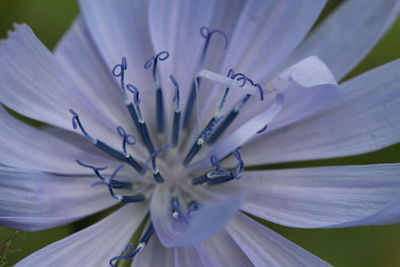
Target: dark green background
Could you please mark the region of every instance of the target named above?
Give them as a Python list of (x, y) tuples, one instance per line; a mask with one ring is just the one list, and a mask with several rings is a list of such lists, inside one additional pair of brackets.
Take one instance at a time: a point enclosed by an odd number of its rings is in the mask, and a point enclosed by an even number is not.
[[(360, 227), (348, 229), (318, 230), (287, 228), (266, 222), (264, 223), (279, 233), (336, 266), (400, 266), (400, 224), (378, 227)], [(39, 38), (49, 49), (53, 48), (78, 13), (78, 7), (76, 2), (72, 0), (0, 0), (0, 37), (5, 38), (13, 23), (26, 23), (31, 26)], [(70, 225), (34, 233), (20, 232), (11, 240), (7, 253), (8, 265), (16, 262), (22, 258), (54, 241), (58, 240), (70, 234), (96, 220), (103, 215), (97, 215)], [(397, 20), (396, 24), (373, 50), (346, 79), (353, 77), (365, 71), (400, 57), (400, 20)], [(399, 144), (383, 150), (363, 155), (337, 159), (268, 166), (270, 168), (348, 164), (358, 164), (396, 162), (400, 162), (400, 146)], [(8, 228), (0, 227), (0, 245), (14, 230)], [(330, 1), (323, 15), (327, 14), (341, 1)]]

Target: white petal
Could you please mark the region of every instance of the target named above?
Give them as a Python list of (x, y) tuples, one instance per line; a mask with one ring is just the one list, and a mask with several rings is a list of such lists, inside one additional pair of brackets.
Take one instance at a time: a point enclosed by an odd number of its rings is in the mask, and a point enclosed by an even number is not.
[(331, 265), (308, 252), (295, 244), (269, 229), (265, 226), (258, 223), (240, 212), (227, 226), (226, 230), (255, 266), (331, 266)]
[(349, 81), (343, 84), (340, 97), (329, 109), (308, 119), (264, 135), (256, 139), (241, 150), (247, 163), (252, 165), (269, 163), (317, 159), (353, 155), (373, 151), (400, 142), (400, 105), (400, 60), (397, 60)]
[(107, 188), (102, 186), (92, 187), (91, 185), (98, 180), (94, 177), (84, 176), (59, 176), (38, 172), (4, 167), (0, 167), (0, 207), (1, 211), (0, 220), (1, 224), (8, 227), (32, 231), (49, 228), (68, 223), (107, 208), (117, 203), (109, 194)]
[[(249, 189), (248, 197), (243, 206), (243, 210), (270, 221), (288, 226), (310, 228), (325, 228), (374, 224), (381, 224), (386, 221), (393, 223), (395, 219), (400, 219), (400, 208), (393, 209), (393, 203), (399, 204), (400, 198), (400, 164), (380, 164), (376, 165), (327, 167), (245, 172), (238, 184), (241, 188)], [(384, 211), (385, 215), (380, 219), (377, 215)]]
[(66, 266), (66, 264), (69, 266), (109, 266), (110, 259), (120, 254), (144, 218), (147, 211), (144, 203), (127, 205), (95, 224), (66, 238), (52, 244), (32, 254), (20, 262), (15, 266)]
[(308, 56), (317, 55), (331, 68), (333, 73), (337, 80), (342, 79), (370, 50), (375, 45), (396, 19), (399, 13), (400, 7), (399, 1), (395, 0), (367, 1), (363, 0), (347, 0), (323, 22), (294, 53), (284, 65), (288, 66)]

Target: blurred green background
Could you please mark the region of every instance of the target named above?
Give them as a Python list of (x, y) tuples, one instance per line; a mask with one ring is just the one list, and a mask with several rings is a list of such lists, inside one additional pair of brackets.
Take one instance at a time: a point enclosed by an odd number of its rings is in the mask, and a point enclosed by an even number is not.
[[(336, 266), (400, 266), (400, 254), (399, 250), (400, 238), (400, 224), (378, 227), (361, 227), (345, 229), (319, 230), (287, 228), (270, 223), (264, 222), (268, 226), (279, 233)], [(79, 11), (76, 1), (71, 0), (0, 0), (0, 38), (5, 38), (13, 23), (26, 23), (31, 26), (39, 38), (48, 48), (52, 49), (77, 15)], [(34, 233), (22, 232), (12, 235), (16, 230), (0, 227), (0, 266), (7, 260), (5, 266), (9, 266), (33, 252), (82, 228), (105, 215), (101, 214), (80, 221), (70, 225)], [(346, 79), (350, 78), (375, 67), (400, 57), (400, 18), (392, 28), (373, 50)], [(271, 168), (349, 164), (360, 164), (394, 162), (400, 162), (400, 144), (376, 152), (358, 156), (328, 160), (314, 161), (266, 166), (266, 168)], [(327, 8), (323, 11), (323, 17), (328, 14), (342, 1), (329, 1)]]

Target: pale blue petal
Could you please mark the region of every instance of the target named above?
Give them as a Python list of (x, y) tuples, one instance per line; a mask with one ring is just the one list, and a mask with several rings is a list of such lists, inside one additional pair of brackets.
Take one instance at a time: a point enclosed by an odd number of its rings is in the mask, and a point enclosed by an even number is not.
[(68, 223), (107, 208), (116, 203), (116, 201), (110, 197), (106, 187), (94, 187), (90, 186), (97, 180), (93, 177), (85, 176), (60, 176), (38, 172), (4, 167), (0, 167), (0, 224), (8, 227), (30, 231), (34, 231), (49, 228)]
[(213, 262), (211, 258), (205, 252), (204, 254), (204, 249), (202, 249), (203, 245), (198, 245), (200, 246), (192, 247), (174, 248), (174, 261), (175, 267), (185, 267), (189, 266), (194, 267), (204, 267), (213, 266)]
[(188, 266), (202, 267), (211, 266), (252, 266), (249, 260), (232, 238), (228, 235), (226, 231), (223, 231), (200, 244), (194, 247), (174, 248), (175, 266), (185, 267)]
[[(82, 136), (76, 133), (69, 131), (65, 130), (61, 128), (50, 126), (46, 126), (39, 128), (41, 130), (40, 134), (44, 132), (46, 137), (49, 135), (61, 141), (84, 151), (87, 152), (87, 155), (78, 156), (77, 159), (88, 160), (91, 164), (96, 165), (107, 165), (109, 161), (113, 163), (120, 163), (120, 162), (106, 153), (97, 148), (96, 146), (89, 142)], [(100, 157), (98, 162), (94, 161), (89, 157), (95, 155), (100, 155), (105, 157)], [(79, 169), (82, 171), (82, 167), (80, 165)]]
[(227, 226), (226, 230), (255, 266), (306, 266), (331, 266), (331, 265), (308, 252), (295, 244), (269, 229), (265, 226), (258, 223), (249, 217), (241, 213), (234, 217)]
[[(152, 42), (156, 53), (165, 50), (170, 53), (168, 60), (161, 63), (159, 68), (162, 80), (165, 88), (171, 87), (171, 82), (168, 75), (173, 74), (179, 81), (182, 98), (186, 99), (188, 90), (190, 90), (198, 63), (200, 54), (205, 41), (203, 37), (200, 36), (200, 27), (210, 24), (216, 2), (214, 1), (171, 1), (167, 2), (153, 1), (149, 1), (149, 23)], [(166, 94), (168, 101), (172, 100), (174, 94), (173, 90), (164, 90), (164, 94)]]
[(70, 135), (75, 135), (73, 143), (68, 143), (72, 139), (56, 138), (50, 135), (44, 130), (35, 128), (18, 120), (13, 117), (0, 107), (0, 140), (4, 140), (0, 144), (0, 163), (4, 165), (21, 168), (37, 170), (62, 174), (82, 174), (90, 172), (78, 165), (75, 160), (79, 159), (91, 164), (103, 166), (107, 163), (115, 162), (97, 149), (93, 150), (87, 150), (85, 146), (80, 146), (79, 143), (86, 144), (94, 148), (94, 146), (79, 136), (72, 133)]
[[(265, 85), (278, 71), (277, 67), (301, 42), (305, 37), (317, 18), (326, 2), (325, 0), (299, 1), (282, 0), (264, 1), (259, 1), (255, 0), (246, 2), (241, 13), (237, 18), (236, 24), (222, 67), (218, 72), (224, 75), (232, 68), (238, 72), (242, 72), (261, 85)], [(200, 104), (201, 109), (204, 113), (204, 119), (207, 120), (214, 113), (223, 93), (220, 87), (211, 89), (204, 88), (203, 103)], [(227, 110), (234, 105), (238, 99), (242, 97), (243, 93), (231, 90), (226, 106)], [(200, 89), (200, 96), (202, 92)]]
[[(222, 230), (225, 224), (238, 210), (245, 195), (240, 191), (235, 194), (217, 197), (217, 195), (210, 193), (207, 202), (196, 199), (201, 205), (198, 211), (193, 214), (187, 222), (181, 219), (175, 219), (172, 217), (171, 190), (168, 185), (157, 185), (153, 193), (150, 205), (151, 211), (151, 217), (158, 236), (162, 244), (167, 247), (175, 247), (196, 245)], [(204, 200), (207, 199), (205, 195)]]
[(337, 80), (341, 79), (354, 67), (359, 63), (390, 27), (397, 17), (400, 9), (400, 2), (395, 0), (365, 1), (367, 0), (347, 0), (323, 22), (293, 54), (290, 58), (284, 65), (288, 66), (308, 56), (317, 55), (331, 68), (333, 73)]
[[(235, 251), (237, 247), (233, 241), (232, 242), (224, 232), (218, 234), (199, 245), (190, 247), (176, 248), (172, 249), (174, 250), (175, 266), (178, 267), (183, 267), (190, 266), (197, 267), (220, 266), (232, 266), (232, 263), (239, 264), (247, 263), (247, 259), (239, 250)], [(236, 252), (229, 255), (229, 260), (225, 259), (228, 257), (223, 257), (223, 255), (215, 255), (223, 252), (226, 256), (227, 254), (232, 252)], [(220, 245), (224, 251), (219, 251), (213, 246)], [(229, 241), (221, 245), (225, 240), (229, 240)], [(247, 266), (245, 265), (239, 265), (242, 266)]]
[(194, 267), (219, 266), (252, 266), (251, 263), (232, 238), (224, 231), (196, 246), (180, 248), (170, 248), (164, 247), (156, 236), (153, 236), (146, 247), (136, 256), (132, 265), (133, 267), (150, 266), (181, 267), (193, 266)]
[(275, 119), (281, 110), (284, 104), (284, 94), (278, 95), (276, 100), (268, 109), (254, 117), (249, 120), (233, 132), (229, 134), (229, 136), (216, 144), (211, 150), (208, 155), (204, 158), (203, 162), (203, 166), (207, 166), (209, 164), (209, 160), (213, 155), (218, 159), (222, 159), (227, 155), (250, 140), (261, 129)]
[[(335, 101), (340, 93), (338, 86), (329, 68), (318, 57), (313, 56), (306, 58), (278, 74), (269, 84), (273, 88), (282, 90), (285, 95), (285, 102), (284, 107), (275, 120), (269, 126), (269, 131), (295, 122), (315, 114), (325, 108), (326, 106)], [(286, 88), (288, 82), (290, 82), (288, 88)]]
[(83, 19), (80, 16), (73, 24), (69, 30), (58, 44), (55, 50), (55, 56), (64, 68), (80, 87), (83, 90), (87, 93), (87, 97), (99, 107), (114, 124), (124, 126), (126, 131), (136, 135), (136, 129), (133, 125), (132, 121), (119, 90), (119, 80), (112, 75), (111, 69), (106, 66), (103, 60), (91, 38)]
[(358, 221), (340, 224), (341, 225), (337, 225), (334, 227), (351, 227), (354, 225), (381, 225), (392, 224), (400, 222), (400, 196), (398, 199), (391, 204), (382, 209), (378, 212), (369, 217), (362, 219)]
[[(150, 37), (148, 13), (148, 1), (136, 1), (122, 0), (116, 3), (105, 0), (88, 0), (84, 1), (79, 1), (81, 11), (87, 27), (96, 46), (102, 57), (105, 61), (107, 68), (111, 69), (116, 64), (120, 63), (122, 57), (126, 57), (128, 62), (128, 68), (126, 78), (136, 84), (140, 89), (144, 79), (139, 77), (148, 72), (143, 69), (144, 62), (153, 55), (153, 50)], [(151, 73), (145, 76), (151, 78)], [(151, 85), (151, 80), (149, 80), (149, 85)]]
[(203, 243), (198, 246), (197, 249), (202, 256), (206, 258), (214, 264), (208, 266), (254, 266), (251, 262), (232, 238), (226, 231), (220, 233), (207, 240)]
[(175, 267), (174, 260), (174, 250), (171, 248), (165, 248), (161, 243), (158, 238), (154, 233), (150, 240), (144, 249), (137, 255), (135, 257), (131, 266), (135, 267), (152, 266)]
[(93, 225), (66, 238), (52, 244), (32, 254), (15, 265), (19, 267), (26, 266), (106, 266), (110, 266), (109, 260), (114, 257), (120, 255), (125, 246), (144, 218), (148, 210), (143, 202), (139, 204), (133, 204), (124, 206), (117, 211)]
[[(237, 184), (241, 187), (249, 190), (248, 197), (243, 206), (242, 210), (267, 220), (284, 225), (295, 227), (314, 228), (326, 228), (372, 224), (393, 223), (400, 219), (400, 210), (399, 205), (393, 207), (394, 203), (398, 204), (400, 200), (400, 164), (377, 164), (379, 165), (345, 166), (325, 167), (246, 172)], [(382, 218), (378, 216), (381, 212), (385, 213)]]
[(224, 69), (234, 68), (250, 74), (258, 81), (275, 71), (277, 66), (297, 47), (304, 38), (316, 20), (326, 2), (322, 0), (316, 0), (304, 2), (295, 2), (287, 0), (283, 1), (275, 0), (273, 1), (247, 1), (245, 6), (238, 20), (224, 64)]
[(149, 11), (148, 7), (149, 1), (141, 1), (121, 0), (116, 3), (114, 1), (102, 0), (80, 0), (79, 2), (83, 18), (93, 41), (105, 63), (106, 68), (110, 70), (117, 64), (121, 63), (122, 57), (126, 57), (128, 69), (126, 70), (125, 79), (127, 83), (131, 83), (139, 89), (141, 94), (141, 107), (144, 118), (151, 129), (155, 121), (152, 115), (155, 111), (154, 107), (155, 95), (152, 85), (151, 70), (145, 70), (143, 66), (147, 60), (155, 54), (151, 41), (148, 16)]
[(116, 131), (115, 123), (110, 120), (103, 111), (77, 83), (64, 69), (58, 61), (36, 37), (27, 25), (16, 26), (16, 30), (10, 34), (8, 39), (0, 44), (0, 89), (0, 103), (26, 116), (72, 131), (70, 108), (74, 109), (81, 117), (82, 122), (90, 133), (97, 138), (108, 142), (111, 146), (120, 147), (120, 138)]
[(342, 89), (339, 99), (327, 110), (310, 118), (297, 123), (259, 137), (251, 142), (241, 150), (247, 164), (253, 165), (269, 163), (316, 159), (354, 155), (373, 151), (400, 142), (400, 60), (396, 60), (351, 80), (341, 85)]
[[(228, 42), (235, 28), (237, 19), (241, 12), (245, 3), (241, 0), (232, 2), (228, 0), (184, 1), (179, 0), (173, 1), (163, 2), (157, 1), (150, 1), (149, 12), (150, 30), (153, 46), (156, 52), (166, 50), (170, 52), (169, 58), (160, 64), (160, 75), (163, 88), (167, 88), (171, 87), (171, 82), (169, 76), (172, 73), (179, 81), (181, 98), (186, 100), (193, 83), (194, 78), (200, 67), (215, 71), (218, 71), (226, 53), (224, 37), (216, 33), (212, 38), (207, 50), (207, 55), (205, 59), (204, 66), (199, 66), (200, 59), (206, 39), (200, 35), (200, 28), (204, 26), (211, 30), (220, 30), (228, 37)], [(167, 108), (172, 108), (173, 90), (164, 90), (165, 99), (167, 102)], [(205, 89), (207, 95), (211, 93), (209, 89)], [(200, 91), (201, 100), (203, 95)]]
[[(271, 92), (266, 90), (265, 99), (261, 104), (259, 99), (253, 97), (240, 112), (238, 116), (222, 137), (222, 141), (218, 142), (214, 147), (209, 148), (207, 153), (200, 154), (198, 157), (203, 159), (195, 164), (195, 167), (204, 167), (210, 164), (209, 158), (213, 155), (222, 158), (237, 148), (244, 146), (245, 150), (245, 157), (246, 164), (253, 164), (251, 160), (262, 160), (265, 152), (263, 145), (254, 148), (255, 141), (251, 140), (259, 140), (265, 141), (270, 132), (316, 114), (337, 99), (340, 91), (329, 69), (316, 57), (309, 57), (278, 74), (265, 88), (274, 90)], [(257, 133), (267, 125), (268, 125), (268, 130), (262, 133)], [(279, 142), (276, 146), (282, 146)], [(251, 150), (246, 148), (252, 146)], [(276, 90), (280, 91), (277, 95)], [(275, 101), (272, 105), (271, 101)], [(279, 151), (280, 148), (274, 151)]]

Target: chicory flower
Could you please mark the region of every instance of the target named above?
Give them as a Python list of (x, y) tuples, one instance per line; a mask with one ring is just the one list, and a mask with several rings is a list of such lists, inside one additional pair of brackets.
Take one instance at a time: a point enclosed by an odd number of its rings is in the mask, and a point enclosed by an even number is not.
[[(246, 213), (284, 225), (308, 228), (324, 228), (393, 223), (399, 220), (400, 164), (388, 164), (249, 171), (248, 167), (271, 163), (326, 158), (365, 153), (399, 142), (400, 118), (400, 61), (395, 61), (342, 84), (336, 84), (367, 53), (398, 15), (399, 1), (347, 1), (303, 41), (324, 6), (325, 1), (315, 0), (307, 2), (277, 1), (107, 1), (81, 0), (82, 13), (53, 53), (49, 52), (26, 25), (18, 26), (0, 46), (0, 103), (17, 112), (52, 126), (44, 129), (34, 128), (11, 117), (3, 108), (0, 112), (0, 165), (0, 223), (5, 226), (33, 231), (65, 224), (121, 203), (125, 204), (106, 218), (87, 228), (36, 252), (20, 262), (16, 266), (44, 266), (65, 265), (106, 266), (125, 259), (134, 259), (133, 266), (324, 266), (328, 264), (258, 223)], [(128, 242), (143, 221), (145, 225), (138, 247)]]

